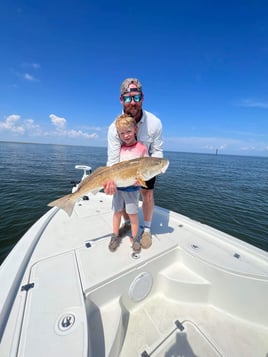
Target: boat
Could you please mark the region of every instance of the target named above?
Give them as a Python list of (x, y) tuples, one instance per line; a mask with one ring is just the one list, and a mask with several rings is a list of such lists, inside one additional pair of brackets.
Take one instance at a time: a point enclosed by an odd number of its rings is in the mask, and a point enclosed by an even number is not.
[[(175, 212), (155, 205), (152, 228), (153, 242), (151, 247), (138, 253), (132, 252), (129, 237), (125, 237), (116, 252), (110, 252), (108, 248), (112, 227), (111, 197), (100, 192), (95, 195), (90, 193), (78, 200), (70, 218), (63, 210), (54, 207), (45, 213), (21, 238), (0, 267), (0, 356), (23, 357), (137, 357), (182, 356), (187, 357), (268, 357), (268, 253), (234, 237)], [(85, 176), (90, 168), (86, 166), (79, 166)], [(139, 214), (142, 222), (141, 206)]]

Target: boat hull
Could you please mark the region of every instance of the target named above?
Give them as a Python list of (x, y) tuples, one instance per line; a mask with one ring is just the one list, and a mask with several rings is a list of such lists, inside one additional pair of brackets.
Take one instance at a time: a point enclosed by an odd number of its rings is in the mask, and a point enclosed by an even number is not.
[(223, 356), (264, 357), (268, 350), (268, 311), (266, 307), (268, 296), (268, 253), (217, 230), (160, 207), (155, 208), (152, 228), (154, 245), (140, 254), (132, 254), (129, 237), (125, 237), (116, 252), (110, 252), (108, 248), (112, 225), (111, 197), (98, 193), (78, 202), (70, 218), (61, 210), (53, 208), (32, 227), (21, 240), (0, 268), (0, 280), (6, 290), (1, 290), (1, 333), (0, 356), (65, 356), (161, 356), (165, 355), (204, 356)]

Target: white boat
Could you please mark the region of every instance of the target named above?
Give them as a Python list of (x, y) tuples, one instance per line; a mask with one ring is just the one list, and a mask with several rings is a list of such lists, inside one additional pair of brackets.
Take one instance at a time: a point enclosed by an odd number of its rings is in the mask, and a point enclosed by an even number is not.
[(20, 240), (0, 267), (0, 356), (5, 357), (62, 357), (130, 357), (134, 356), (199, 357), (225, 356), (232, 357), (268, 357), (268, 253), (231, 236), (179, 214), (156, 206), (153, 219), (153, 245), (139, 254), (132, 254), (129, 238), (125, 237), (116, 252), (110, 252), (108, 248), (112, 226), (111, 197), (99, 192), (96, 196), (90, 194), (77, 202), (71, 218), (59, 208), (52, 208), (33, 225)]

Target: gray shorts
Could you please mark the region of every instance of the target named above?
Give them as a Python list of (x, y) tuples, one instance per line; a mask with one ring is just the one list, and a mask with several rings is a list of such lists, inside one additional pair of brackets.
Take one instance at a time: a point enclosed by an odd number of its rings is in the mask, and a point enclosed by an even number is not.
[(120, 212), (125, 209), (128, 214), (137, 214), (139, 205), (140, 190), (130, 192), (124, 191), (119, 191), (119, 190), (114, 194), (113, 198), (112, 205), (114, 211), (116, 212)]

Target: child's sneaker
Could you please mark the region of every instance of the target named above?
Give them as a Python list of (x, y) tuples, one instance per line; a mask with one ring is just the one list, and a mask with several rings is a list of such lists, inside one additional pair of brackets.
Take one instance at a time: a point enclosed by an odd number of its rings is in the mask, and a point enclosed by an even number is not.
[(141, 245), (140, 240), (138, 236), (134, 237), (136, 238), (132, 238), (132, 248), (135, 253), (140, 253), (141, 249)]
[(121, 243), (122, 238), (118, 236), (117, 236), (114, 234), (112, 234), (110, 242), (108, 247), (111, 252), (114, 252), (118, 247)]

